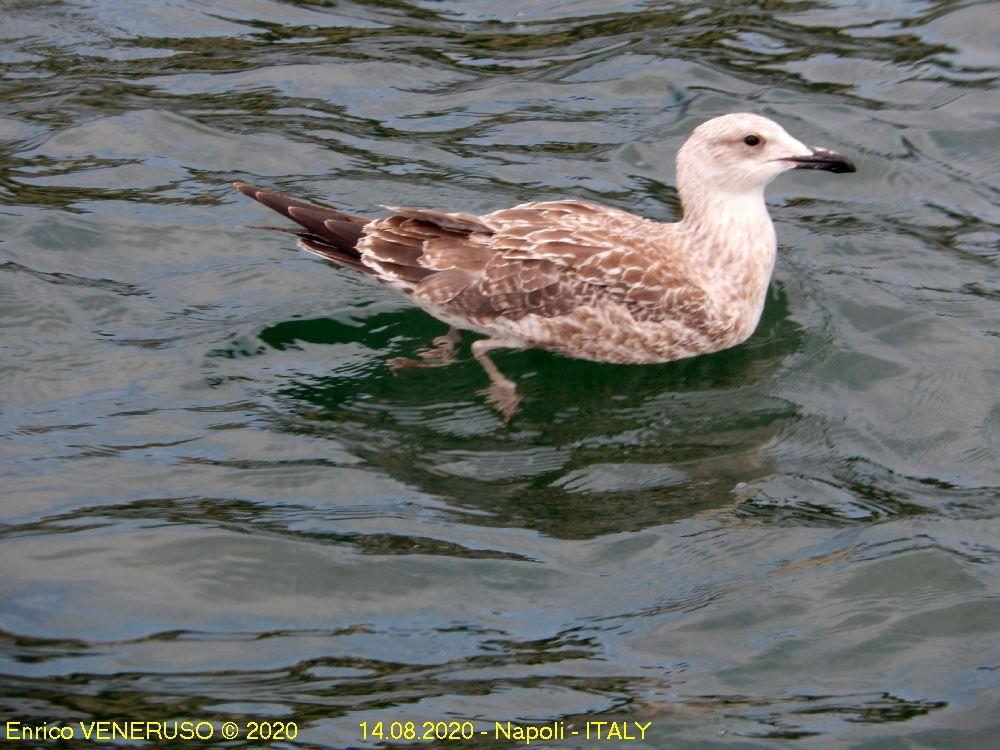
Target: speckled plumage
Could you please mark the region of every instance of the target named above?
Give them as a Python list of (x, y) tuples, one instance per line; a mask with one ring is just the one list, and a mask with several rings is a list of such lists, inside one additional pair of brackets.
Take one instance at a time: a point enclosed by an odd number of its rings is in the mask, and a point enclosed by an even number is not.
[[(749, 338), (758, 323), (775, 260), (776, 236), (763, 197), (764, 186), (783, 171), (797, 167), (853, 172), (851, 163), (831, 152), (807, 148), (767, 118), (738, 113), (713, 119), (697, 128), (678, 154), (678, 185), (685, 216), (677, 223), (659, 223), (616, 209), (578, 200), (532, 202), (482, 216), (394, 207), (390, 217), (372, 220), (289, 198), (238, 182), (239, 190), (301, 224), (306, 231), (297, 232), (302, 248), (368, 274), (406, 295), (429, 312), (454, 327), (488, 334), (492, 339), (474, 344), (474, 354), (487, 364), (486, 351), (493, 348), (543, 348), (569, 356), (611, 363), (652, 363), (669, 361), (728, 348)], [(488, 364), (493, 384), (513, 393), (513, 385)]]

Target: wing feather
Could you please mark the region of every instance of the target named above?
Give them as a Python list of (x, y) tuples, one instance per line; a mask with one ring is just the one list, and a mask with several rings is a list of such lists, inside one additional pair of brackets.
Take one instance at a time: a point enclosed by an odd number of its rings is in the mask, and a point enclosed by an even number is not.
[(665, 266), (661, 254), (644, 239), (652, 235), (646, 220), (622, 211), (580, 201), (553, 201), (526, 204), (478, 218), (467, 214), (448, 214), (438, 211), (393, 207), (394, 215), (369, 223), (358, 246), (363, 261), (384, 280), (447, 312), (484, 319), (501, 317), (515, 321), (529, 315), (551, 318), (562, 316), (581, 306), (595, 305), (604, 300), (623, 306), (643, 320), (676, 319), (697, 329), (708, 319), (703, 310), (708, 303), (705, 292), (676, 271)]
[(704, 290), (687, 278), (657, 242), (660, 232), (646, 219), (618, 210), (578, 200), (533, 202), (478, 217), (468, 214), (389, 206), (392, 216), (373, 220), (274, 193), (243, 183), (235, 184), (240, 191), (299, 223), (306, 231), (294, 231), (302, 247), (328, 259), (375, 275), (379, 280), (451, 315), (488, 329), (491, 321), (517, 321), (531, 314), (544, 319), (565, 316), (575, 309), (588, 308), (573, 324), (607, 309), (635, 320), (680, 323), (695, 332), (719, 334), (710, 328), (721, 320)]
[(402, 217), (418, 220), (440, 228), (463, 232), (480, 232), (489, 233), (492, 229), (479, 218), (471, 214), (461, 213), (449, 213), (428, 209), (418, 209), (389, 206), (382, 206)]
[(530, 314), (556, 318), (577, 307), (597, 304), (602, 299), (630, 308), (634, 316), (645, 320), (677, 319), (697, 330), (706, 324), (708, 297), (703, 290), (664, 262), (662, 253), (649, 243), (656, 233), (650, 232), (647, 220), (622, 211), (580, 201), (556, 201), (527, 204), (487, 215), (482, 220), (495, 228), (490, 244), (496, 255), (485, 265), (479, 286), (500, 314), (514, 318)]

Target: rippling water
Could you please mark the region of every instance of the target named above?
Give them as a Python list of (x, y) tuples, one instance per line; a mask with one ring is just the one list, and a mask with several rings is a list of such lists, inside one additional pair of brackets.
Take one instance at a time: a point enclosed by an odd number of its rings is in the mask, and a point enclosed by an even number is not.
[[(0, 716), (29, 723), (109, 719), (279, 719), (298, 723), (297, 747), (361, 747), (359, 721), (650, 721), (647, 747), (774, 747), (773, 738), (797, 738), (809, 747), (984, 747), (996, 739), (1000, 668), (996, 497), (1000, 481), (997, 84), (996, 3), (707, 3), (227, 0), (0, 2), (0, 301), (4, 504), (0, 521)], [(364, 213), (381, 203), (485, 212), (535, 198), (579, 196), (667, 221), (677, 213), (672, 156), (694, 125), (721, 112), (749, 110), (775, 117), (798, 137), (854, 155), (859, 174), (794, 173), (768, 191), (782, 249), (762, 323), (748, 344), (710, 357), (654, 367), (613, 367), (528, 351), (497, 356), (525, 397), (523, 412), (504, 427), (479, 394), (487, 379), (468, 354), (450, 368), (389, 375), (386, 358), (412, 355), (445, 328), (386, 289), (297, 252), (288, 238), (243, 230), (266, 215), (228, 184), (241, 178)]]

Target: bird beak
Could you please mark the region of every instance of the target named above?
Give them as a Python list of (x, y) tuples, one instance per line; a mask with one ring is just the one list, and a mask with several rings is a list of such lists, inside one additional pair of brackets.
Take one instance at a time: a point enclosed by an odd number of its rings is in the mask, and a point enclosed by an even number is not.
[(830, 171), (836, 173), (851, 173), (856, 172), (856, 167), (849, 159), (832, 151), (821, 148), (812, 148), (810, 155), (789, 157), (784, 160), (796, 163), (794, 169), (809, 169)]

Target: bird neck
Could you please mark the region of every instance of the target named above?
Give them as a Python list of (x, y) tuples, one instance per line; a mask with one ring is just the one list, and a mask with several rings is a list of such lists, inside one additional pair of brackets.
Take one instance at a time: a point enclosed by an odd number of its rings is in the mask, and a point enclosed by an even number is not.
[(750, 335), (760, 318), (774, 265), (776, 253), (776, 236), (761, 190), (752, 192), (700, 194), (695, 196), (682, 194), (683, 220), (673, 226), (678, 234), (683, 235), (692, 255), (687, 266), (692, 271), (692, 280), (706, 290), (717, 303), (721, 314), (731, 317), (736, 339), (741, 340)]
[(755, 191), (698, 193), (694, 195), (681, 193), (683, 217), (675, 226), (678, 232), (687, 236), (701, 266), (712, 273), (740, 273), (740, 268), (749, 264), (766, 273), (769, 278), (776, 251), (776, 237), (761, 189)]
[(731, 192), (723, 190), (686, 191), (682, 189), (680, 194), (683, 217), (681, 223), (692, 229), (697, 229), (710, 233), (729, 227), (759, 226), (763, 224), (771, 224), (762, 188), (752, 190), (743, 190)]

